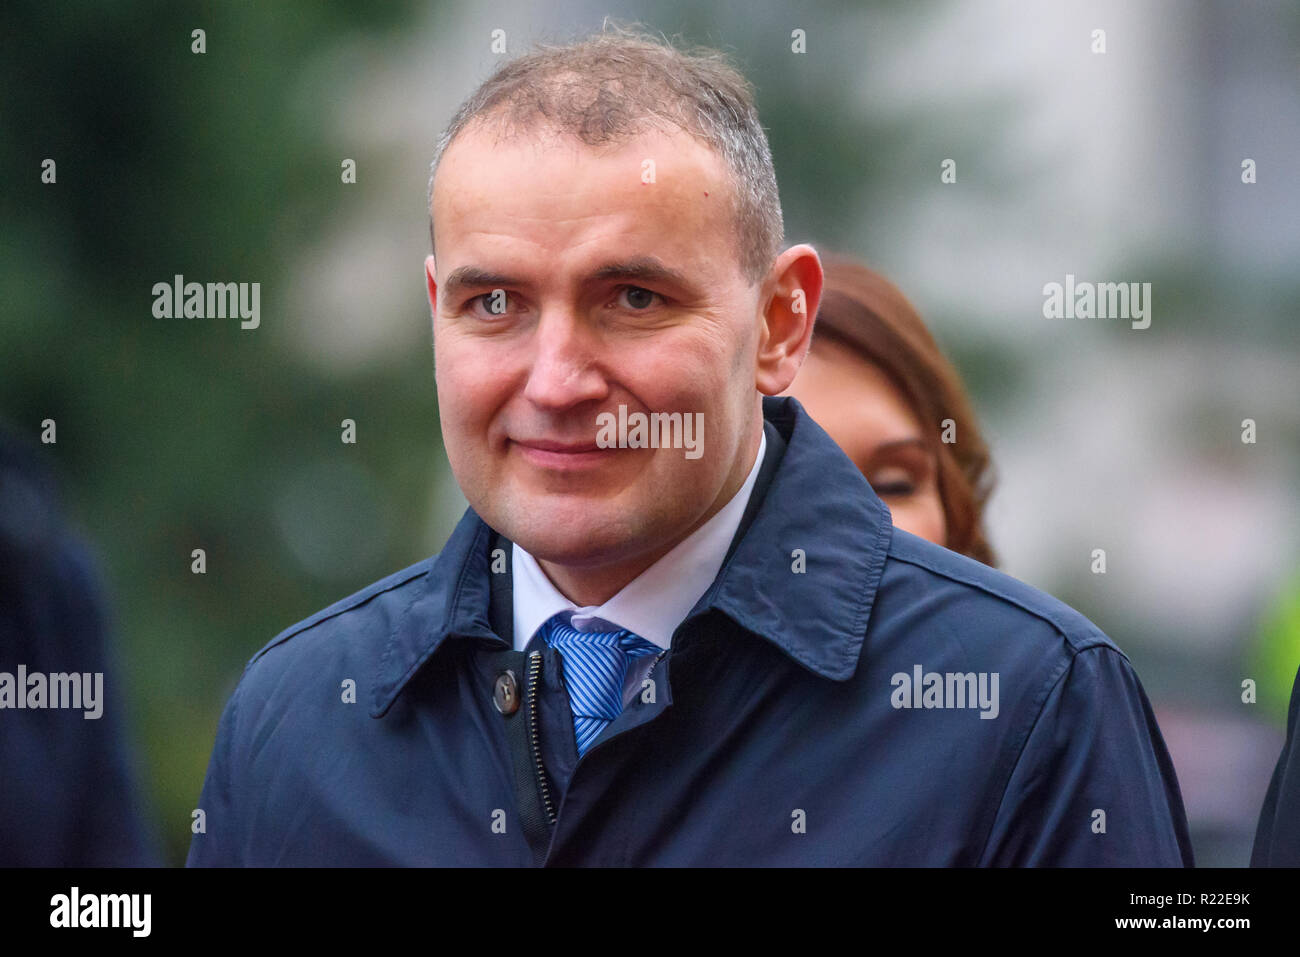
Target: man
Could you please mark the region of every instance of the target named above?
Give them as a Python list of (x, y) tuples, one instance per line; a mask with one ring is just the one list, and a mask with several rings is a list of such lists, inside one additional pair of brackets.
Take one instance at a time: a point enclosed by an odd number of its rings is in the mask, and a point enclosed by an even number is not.
[(816, 251), (804, 244), (785, 249), (774, 171), (747, 83), (716, 54), (687, 55), (650, 40), (617, 32), (529, 55), (500, 69), (463, 105), (440, 143), (430, 190), (434, 253), (426, 262), (443, 444), (470, 507), (440, 555), (380, 581), (282, 633), (252, 659), (223, 716), (200, 804), (208, 826), (192, 840), (190, 864), (635, 865), (1185, 865), (1192, 859), (1177, 782), (1145, 695), (1125, 656), (1088, 620), (1041, 592), (898, 529), (861, 474), (794, 399), (780, 399), (807, 351), (823, 279)]

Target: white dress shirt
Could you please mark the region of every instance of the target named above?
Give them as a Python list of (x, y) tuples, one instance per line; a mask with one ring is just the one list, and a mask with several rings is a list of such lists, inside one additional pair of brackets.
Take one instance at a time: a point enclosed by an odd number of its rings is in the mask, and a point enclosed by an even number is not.
[[(557, 590), (532, 555), (514, 543), (512, 555), (514, 649), (523, 650), (542, 624), (559, 612), (572, 611), (571, 626), (578, 631), (627, 629), (667, 651), (675, 630), (716, 578), (748, 504), (766, 449), (766, 438), (763, 434), (755, 461), (744, 484), (718, 512), (603, 604), (578, 607)], [(633, 658), (624, 684), (624, 707), (640, 692), (642, 680), (656, 661), (655, 655)]]

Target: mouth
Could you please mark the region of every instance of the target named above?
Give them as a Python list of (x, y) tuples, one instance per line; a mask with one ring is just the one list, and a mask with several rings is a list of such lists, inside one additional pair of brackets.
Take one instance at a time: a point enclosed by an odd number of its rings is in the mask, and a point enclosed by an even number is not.
[(599, 466), (609, 461), (618, 448), (601, 448), (595, 441), (577, 442), (562, 442), (542, 439), (530, 440), (509, 440), (526, 461), (540, 468), (551, 470), (580, 470)]

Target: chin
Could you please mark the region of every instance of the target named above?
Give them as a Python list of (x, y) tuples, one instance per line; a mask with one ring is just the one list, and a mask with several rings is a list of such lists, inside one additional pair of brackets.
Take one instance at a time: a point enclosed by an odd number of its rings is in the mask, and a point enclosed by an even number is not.
[(572, 565), (601, 564), (616, 559), (639, 534), (636, 528), (619, 519), (621, 509), (601, 507), (595, 503), (570, 500), (552, 503), (543, 498), (525, 506), (525, 514), (511, 513), (501, 525), (494, 525), (508, 538), (537, 558), (559, 564)]
[(572, 526), (559, 535), (552, 528), (536, 536), (525, 534), (513, 540), (535, 558), (556, 564), (577, 567), (605, 564), (617, 558), (625, 545), (625, 540), (606, 541), (600, 536), (599, 531), (581, 526)]

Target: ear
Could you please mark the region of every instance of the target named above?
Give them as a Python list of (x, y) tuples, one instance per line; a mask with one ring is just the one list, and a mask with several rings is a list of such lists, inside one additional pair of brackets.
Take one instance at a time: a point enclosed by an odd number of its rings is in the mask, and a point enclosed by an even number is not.
[(437, 310), (437, 289), (435, 267), (435, 261), (433, 255), (428, 255), (425, 260), (426, 282), (427, 293), (431, 309), (431, 316), (436, 316)]
[(807, 353), (823, 288), (823, 268), (816, 250), (808, 244), (799, 244), (786, 250), (776, 259), (764, 288), (768, 290), (762, 313), (762, 324), (757, 354), (756, 387), (763, 395), (777, 395), (785, 391), (793, 381)]

